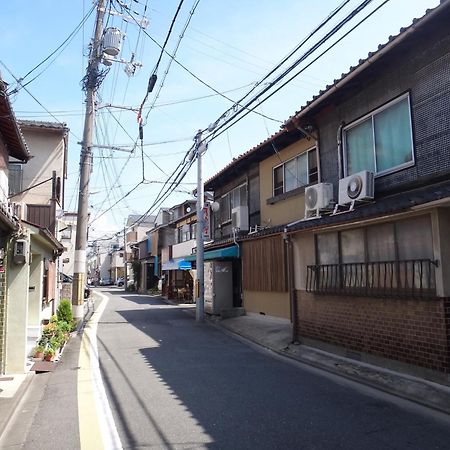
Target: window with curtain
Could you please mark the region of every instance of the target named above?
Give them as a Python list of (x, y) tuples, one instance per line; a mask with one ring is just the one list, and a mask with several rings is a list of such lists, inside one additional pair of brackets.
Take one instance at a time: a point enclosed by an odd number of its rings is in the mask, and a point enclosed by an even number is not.
[(293, 158), (274, 168), (273, 171), (273, 197), (293, 190), (299, 187), (306, 186), (318, 182), (318, 169), (316, 148), (313, 148), (304, 153)]
[(318, 264), (354, 263), (414, 260), (425, 259), (434, 259), (431, 219), (429, 215), (425, 215), (403, 220), (344, 231), (320, 234), (316, 236)]
[(346, 163), (346, 174), (350, 175), (363, 170), (368, 170), (378, 173), (384, 173), (413, 162), (413, 154), (412, 131), (409, 99), (409, 95), (405, 95), (370, 114), (357, 123), (344, 129), (344, 139)]

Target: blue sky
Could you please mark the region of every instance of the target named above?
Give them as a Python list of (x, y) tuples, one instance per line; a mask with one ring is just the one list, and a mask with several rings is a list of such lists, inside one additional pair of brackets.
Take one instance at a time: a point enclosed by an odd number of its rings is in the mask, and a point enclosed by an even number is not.
[[(339, 0), (226, 0), (200, 0), (175, 58), (213, 88), (236, 100), (242, 96), (343, 1)], [(158, 99), (151, 94), (146, 105), (155, 103), (144, 128), (145, 178), (151, 182), (141, 186), (114, 207), (110, 207), (141, 180), (142, 167), (140, 148), (129, 158), (127, 152), (94, 149), (94, 168), (91, 179), (91, 218), (111, 208), (91, 224), (91, 237), (121, 229), (128, 214), (142, 213), (150, 207), (163, 182), (191, 145), (196, 131), (215, 121), (233, 103), (216, 94), (173, 62), (168, 73)], [(258, 111), (276, 120), (265, 119), (258, 115), (250, 114), (211, 144), (204, 158), (204, 174), (206, 179), (218, 171), (235, 157), (253, 147), (279, 129), (280, 123), (301, 107), (309, 99), (376, 48), (426, 10), (437, 5), (439, 0), (391, 0), (367, 21), (287, 86), (259, 107)], [(91, 0), (46, 0), (22, 2), (13, 0), (2, 5), (3, 26), (0, 30), (1, 60), (16, 78), (20, 78), (61, 44), (93, 6)], [(79, 155), (84, 119), (83, 95), (80, 85), (87, 62), (87, 48), (93, 29), (95, 14), (91, 14), (84, 26), (65, 49), (38, 78), (25, 87), (30, 93), (61, 122), (66, 122), (71, 131), (69, 154), (69, 173), (66, 194), (66, 209), (76, 210)], [(127, 77), (121, 64), (115, 63), (106, 77), (99, 94), (99, 105), (110, 103), (130, 107), (138, 106), (145, 95), (148, 79), (159, 55), (159, 48), (131, 22), (112, 16), (107, 24), (120, 27), (126, 34), (121, 57), (128, 60), (135, 51), (135, 59), (144, 63), (133, 78)], [(95, 141), (100, 144), (117, 145), (130, 144), (139, 134), (135, 112), (101, 108), (98, 115)], [(159, 43), (163, 42), (179, 0), (148, 0), (146, 14), (150, 21), (147, 33)], [(55, 120), (22, 88), (11, 97), (17, 117), (35, 120)], [(172, 53), (195, 0), (185, 0), (166, 50)], [(188, 198), (196, 180), (196, 172), (192, 170), (179, 188), (185, 192), (175, 192), (163, 205), (170, 206)], [(373, 0), (369, 6), (330, 43), (380, 4), (383, 0)], [(157, 74), (160, 82), (170, 60), (164, 56)], [(132, 2), (132, 10), (141, 13), (145, 10), (146, 0)], [(342, 17), (362, 1), (350, 0), (338, 17)], [(14, 77), (2, 65), (1, 72), (4, 79), (14, 86)], [(28, 82), (43, 69), (44, 65), (23, 81)], [(164, 145), (157, 142), (176, 141)]]

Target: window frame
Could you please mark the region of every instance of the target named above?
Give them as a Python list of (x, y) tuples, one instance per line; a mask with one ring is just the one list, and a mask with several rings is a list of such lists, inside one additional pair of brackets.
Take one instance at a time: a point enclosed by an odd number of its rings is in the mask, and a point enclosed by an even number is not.
[[(239, 189), (239, 200), (240, 206), (248, 206), (249, 193), (247, 181), (234, 187), (224, 194), (220, 196), (220, 200), (219, 221), (221, 225), (231, 223), (232, 217), (232, 210), (235, 206), (232, 205), (233, 202), (231, 196), (234, 196), (234, 192)], [(225, 198), (228, 203), (229, 214), (229, 218), (225, 220), (222, 220), (223, 205)], [(240, 194), (241, 187), (245, 187), (246, 195), (246, 200), (245, 205), (242, 205)]]
[[(317, 146), (315, 145), (302, 152), (272, 167), (272, 193), (273, 197), (277, 197), (286, 193), (294, 191), (296, 189), (303, 188), (320, 182), (319, 164), (318, 159)], [(308, 183), (305, 184), (286, 191), (285, 187), (286, 185), (286, 181), (285, 168), (286, 164), (296, 159), (296, 171), (297, 169), (297, 161), (301, 156), (305, 156), (307, 167), (307, 171)], [(316, 151), (317, 182), (310, 182), (309, 180), (311, 175), (309, 165), (309, 152)], [(282, 174), (283, 181), (282, 192), (275, 193), (275, 170), (281, 168), (279, 167), (283, 167)], [(296, 174), (297, 182), (298, 180), (298, 174)]]
[(369, 118), (371, 118), (372, 135), (373, 143), (373, 154), (375, 169), (377, 164), (376, 155), (375, 136), (374, 117), (380, 113), (407, 98), (409, 117), (411, 150), (411, 161), (406, 162), (388, 169), (379, 172), (375, 171), (373, 176), (378, 177), (393, 173), (415, 165), (415, 152), (413, 128), (412, 114), (410, 93), (406, 92), (375, 109), (347, 125), (343, 127), (342, 132), (343, 151), (342, 154), (344, 165), (344, 177), (349, 176), (348, 169), (347, 144), (347, 131), (358, 126)]
[[(373, 227), (377, 227), (388, 224), (393, 226), (393, 236), (394, 238), (393, 247), (395, 258), (389, 261), (397, 262), (405, 259), (400, 259), (400, 249), (399, 245), (401, 241), (399, 237), (399, 225), (403, 222), (407, 222), (425, 218), (429, 219), (430, 229), (432, 231), (432, 216), (429, 214), (420, 214), (404, 218), (398, 218), (389, 221), (363, 225), (359, 226), (339, 229), (331, 231), (320, 232), (314, 233), (315, 259), (315, 264), (320, 266), (319, 238), (320, 236), (336, 234), (338, 242), (338, 264), (346, 264), (343, 262), (342, 247), (342, 233), (362, 230), (363, 236), (364, 258), (363, 263), (384, 262), (384, 260), (374, 261), (370, 261), (369, 254), (368, 230)], [(434, 251), (434, 236), (431, 231), (431, 244), (430, 249), (433, 254), (430, 259), (435, 259), (436, 255)], [(348, 264), (359, 263), (354, 261), (347, 263)], [(414, 259), (429, 259), (424, 257)]]
[[(8, 163), (8, 196), (14, 196), (22, 192), (23, 188), (23, 176), (24, 178), (23, 164), (21, 163)], [(21, 174), (18, 177), (18, 182), (17, 191), (10, 188), (14, 187), (10, 184), (10, 173), (13, 172), (17, 174)], [(14, 169), (11, 168), (14, 167)]]

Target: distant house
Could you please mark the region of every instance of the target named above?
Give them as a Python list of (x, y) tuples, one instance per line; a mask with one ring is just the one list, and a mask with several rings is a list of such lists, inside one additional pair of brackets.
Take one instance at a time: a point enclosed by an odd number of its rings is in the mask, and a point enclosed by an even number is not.
[(164, 235), (168, 251), (162, 263), (162, 272), (164, 276), (163, 288), (166, 295), (170, 298), (182, 301), (193, 301), (193, 287), (194, 283), (192, 270), (192, 263), (188, 260), (191, 256), (196, 246), (196, 232), (197, 228), (196, 205), (196, 200), (187, 200), (182, 203), (174, 206), (169, 209), (170, 221)]
[[(155, 221), (155, 216), (142, 217), (141, 215), (129, 215), (126, 222), (125, 246), (124, 255), (126, 267), (125, 272), (127, 275), (128, 283), (132, 284), (136, 284), (136, 282), (141, 280), (140, 275), (140, 268), (139, 271), (139, 275), (136, 276), (135, 272), (133, 269), (132, 263), (136, 260), (135, 255), (137, 251), (139, 242), (146, 238), (146, 233), (154, 227)], [(143, 287), (135, 286), (136, 290)]]

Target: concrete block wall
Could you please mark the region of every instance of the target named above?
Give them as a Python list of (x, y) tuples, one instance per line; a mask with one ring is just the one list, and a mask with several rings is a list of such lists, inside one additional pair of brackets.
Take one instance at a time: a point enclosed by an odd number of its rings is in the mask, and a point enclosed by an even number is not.
[(345, 348), (349, 350), (373, 355), (432, 370), (445, 374), (450, 374), (450, 298), (420, 300), (408, 299), (332, 296), (321, 296), (297, 290), (298, 303), (299, 337), (310, 338)]

